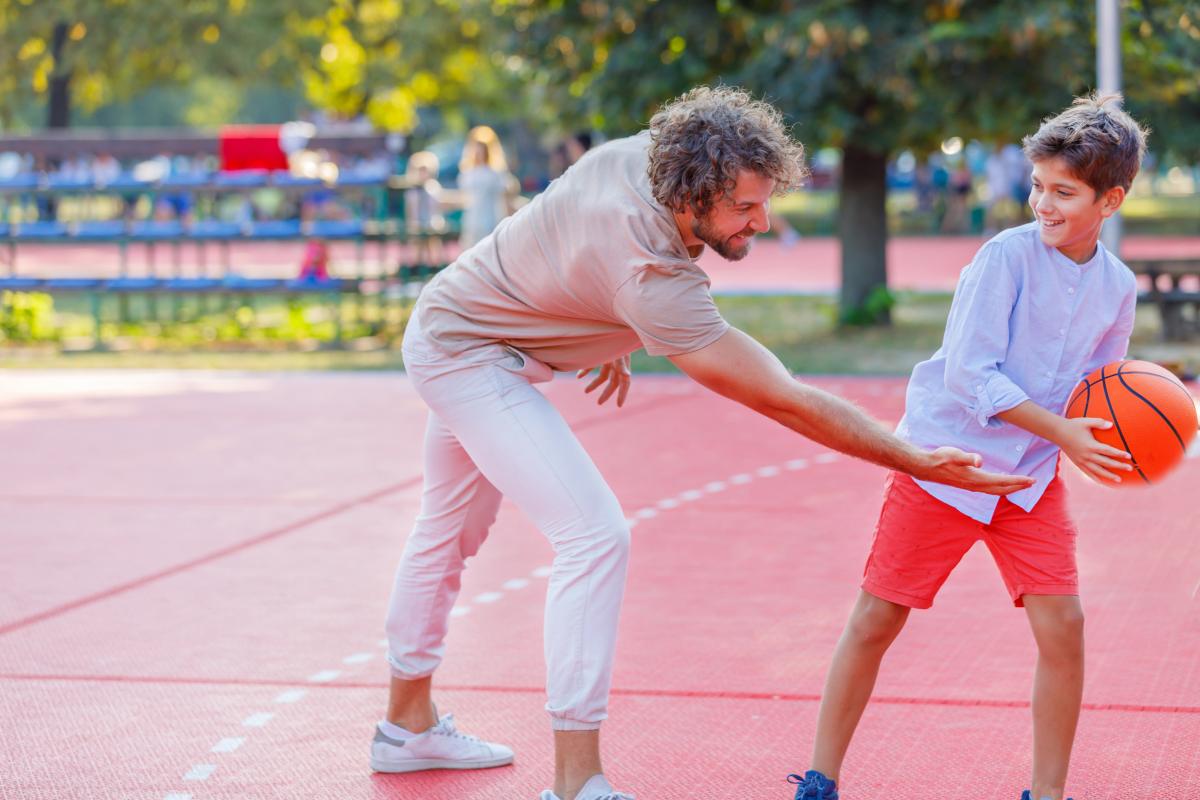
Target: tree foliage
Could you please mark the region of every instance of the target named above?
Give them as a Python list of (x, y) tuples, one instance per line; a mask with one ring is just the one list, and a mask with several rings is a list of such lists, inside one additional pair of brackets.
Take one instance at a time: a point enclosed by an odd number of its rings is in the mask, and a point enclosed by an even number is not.
[[(315, 45), (280, 36), (289, 15), (308, 4), (312, 13), (326, 4), (320, 0), (291, 0), (288, 4), (267, 0), (210, 0), (206, 2), (174, 2), (163, 0), (0, 0), (0, 123), (9, 126), (18, 110), (49, 94), (56, 78), (65, 79), (73, 106), (88, 112), (115, 100), (126, 99), (151, 86), (189, 83), (201, 76), (286, 83), (294, 78), (294, 63), (301, 58), (305, 44), (311, 51)], [(54, 47), (56, 27), (67, 33), (57, 54)]]

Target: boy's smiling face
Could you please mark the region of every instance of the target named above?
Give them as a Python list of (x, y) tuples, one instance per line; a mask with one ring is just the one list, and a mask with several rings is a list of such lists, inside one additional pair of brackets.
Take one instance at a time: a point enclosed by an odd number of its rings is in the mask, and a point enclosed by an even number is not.
[(1029, 202), (1039, 225), (1040, 236), (1044, 244), (1054, 247), (1077, 263), (1084, 263), (1092, 257), (1103, 222), (1118, 210), (1124, 198), (1124, 190), (1120, 187), (1114, 187), (1098, 197), (1094, 189), (1075, 176), (1062, 158), (1035, 161), (1032, 176), (1032, 187)]

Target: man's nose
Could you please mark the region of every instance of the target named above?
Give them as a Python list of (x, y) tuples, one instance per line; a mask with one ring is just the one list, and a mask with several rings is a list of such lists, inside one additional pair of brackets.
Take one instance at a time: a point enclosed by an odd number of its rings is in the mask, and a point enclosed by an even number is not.
[(770, 229), (769, 212), (765, 203), (756, 207), (756, 211), (751, 220), (750, 225), (754, 230), (760, 233), (767, 233)]

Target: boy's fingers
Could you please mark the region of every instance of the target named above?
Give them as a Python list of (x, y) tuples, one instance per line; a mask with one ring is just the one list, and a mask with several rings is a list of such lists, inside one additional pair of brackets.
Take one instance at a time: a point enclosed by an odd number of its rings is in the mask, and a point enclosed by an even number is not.
[(1098, 450), (1101, 455), (1116, 459), (1132, 460), (1131, 454), (1125, 451), (1120, 450), (1114, 447), (1104, 445)]
[(1112, 423), (1110, 421), (1100, 418), (1092, 418), (1087, 417), (1079, 419), (1088, 428), (1106, 430), (1112, 427)]
[(1134, 466), (1125, 460), (1119, 461), (1097, 454), (1094, 458), (1094, 463), (1102, 467), (1123, 471), (1132, 471)]
[(578, 371), (577, 375), (577, 379), (581, 379), (585, 377), (593, 371), (597, 367), (591, 367), (593, 368), (582, 369)]
[(1122, 481), (1121, 477), (1110, 472), (1094, 464), (1089, 464), (1088, 467), (1090, 472), (1102, 481), (1108, 480), (1115, 483), (1119, 483)]

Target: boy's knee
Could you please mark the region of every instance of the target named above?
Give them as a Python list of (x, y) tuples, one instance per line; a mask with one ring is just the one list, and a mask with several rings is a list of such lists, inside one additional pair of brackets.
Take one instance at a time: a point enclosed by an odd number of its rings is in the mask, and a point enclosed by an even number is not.
[(851, 617), (848, 631), (858, 643), (865, 645), (876, 645), (888, 643), (899, 633), (907, 617), (908, 608), (872, 596), (869, 601), (858, 605)]

